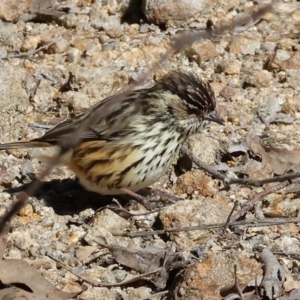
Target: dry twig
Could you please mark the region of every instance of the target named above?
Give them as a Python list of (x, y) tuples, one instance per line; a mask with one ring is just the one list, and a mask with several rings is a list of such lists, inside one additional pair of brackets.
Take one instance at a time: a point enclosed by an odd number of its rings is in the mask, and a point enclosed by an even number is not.
[(53, 260), (58, 263), (65, 269), (72, 274), (78, 277), (82, 282), (86, 282), (92, 285), (92, 286), (101, 287), (114, 287), (127, 285), (140, 280), (144, 279), (144, 280), (148, 278), (150, 276), (155, 274), (161, 270), (159, 269), (154, 271), (139, 275), (133, 276), (132, 278), (128, 279), (124, 279), (123, 281), (116, 283), (110, 283), (100, 282), (87, 277), (78, 273), (70, 267), (65, 264), (61, 261), (48, 253), (46, 255)]
[[(133, 238), (136, 237), (140, 237), (152, 235), (160, 235), (168, 233), (176, 232), (189, 231), (202, 230), (219, 229), (224, 227), (226, 223), (217, 223), (213, 224), (208, 224), (196, 226), (183, 227), (179, 228), (166, 228), (162, 230), (148, 231), (143, 231), (128, 233), (113, 233), (114, 235), (119, 236), (124, 236)], [(291, 223), (296, 223), (300, 222), (300, 217), (294, 218), (277, 218), (257, 220), (245, 220), (232, 222), (229, 222), (227, 226), (232, 229), (239, 228), (243, 228), (241, 229), (247, 228), (267, 226), (279, 225)]]
[(281, 182), (298, 178), (300, 177), (300, 173), (299, 172), (286, 174), (280, 176), (269, 178), (258, 180), (254, 180), (246, 178), (238, 178), (228, 177), (216, 171), (215, 171), (214, 167), (209, 166), (196, 157), (186, 146), (182, 146), (182, 152), (188, 156), (199, 168), (213, 177), (220, 180), (226, 184), (228, 185), (233, 184), (238, 184), (259, 187), (261, 187), (266, 184), (277, 182)]
[(285, 181), (266, 189), (263, 191), (257, 194), (250, 200), (249, 200), (239, 212), (231, 218), (231, 221), (235, 221), (239, 219), (239, 218), (243, 216), (248, 212), (253, 209), (256, 203), (264, 197), (270, 194), (280, 190), (294, 183), (298, 183), (300, 182), (300, 178), (299, 178), (288, 181)]
[(54, 41), (47, 44), (36, 49), (32, 49), (28, 51), (23, 53), (13, 54), (8, 54), (6, 58), (23, 58), (28, 57), (34, 55), (39, 52), (43, 50), (46, 50), (54, 44), (57, 42), (55, 41)]

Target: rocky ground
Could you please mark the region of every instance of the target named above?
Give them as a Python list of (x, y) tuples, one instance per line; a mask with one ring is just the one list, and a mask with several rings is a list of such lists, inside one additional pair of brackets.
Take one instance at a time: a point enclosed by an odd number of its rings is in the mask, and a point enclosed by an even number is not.
[[(300, 96), (299, 91), (300, 63), (299, 30), (300, 2), (286, 0), (275, 4), (273, 12), (266, 12), (258, 21), (245, 19), (245, 23), (210, 39), (198, 40), (191, 45), (186, 45), (157, 68), (151, 68), (168, 51), (170, 43), (175, 36), (187, 30), (198, 32), (211, 20), (215, 28), (229, 23), (238, 16), (250, 16), (252, 12), (263, 6), (264, 1), (229, 0), (211, 1), (125, 1), (114, 0), (100, 1), (17, 1), (11, 0), (0, 3), (0, 110), (0, 143), (36, 138), (59, 122), (82, 112), (105, 97), (115, 94), (147, 74), (142, 87), (150, 86), (170, 70), (192, 71), (209, 82), (216, 93), (219, 113), (225, 121), (225, 126), (214, 124), (187, 140), (187, 146), (197, 158), (225, 176), (234, 178), (260, 180), (299, 171)], [(26, 205), (13, 220), (7, 243), (2, 239), (0, 253), (4, 258), (0, 267), (0, 298), (20, 299), (20, 293), (31, 299), (109, 299), (253, 299), (256, 289), (261, 294), (257, 299), (300, 299), (299, 184), (296, 179), (265, 184), (261, 187), (253, 186), (251, 182), (227, 183), (199, 169), (196, 162), (182, 154), (171, 169), (152, 187), (173, 193), (182, 199), (178, 202), (166, 205), (159, 211), (149, 213), (142, 205), (130, 200), (116, 198), (121, 206), (110, 198), (86, 192), (76, 181), (73, 174), (64, 167), (55, 168), (35, 197), (31, 197)], [(22, 190), (45, 166), (35, 159), (33, 151), (10, 150), (0, 152), (0, 216), (4, 214), (16, 199), (16, 193)], [(232, 221), (240, 221), (235, 226), (230, 223), (224, 231), (224, 223), (234, 207)], [(159, 230), (193, 227), (189, 230), (168, 232)], [(20, 287), (7, 287), (14, 282), (23, 283)], [(255, 203), (243, 211), (245, 204)]]

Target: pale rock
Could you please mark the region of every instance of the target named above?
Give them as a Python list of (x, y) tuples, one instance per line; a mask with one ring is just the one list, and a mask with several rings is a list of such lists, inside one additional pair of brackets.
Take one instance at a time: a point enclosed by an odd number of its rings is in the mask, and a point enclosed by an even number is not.
[(101, 299), (110, 300), (114, 300), (118, 299), (116, 297), (108, 288), (104, 287), (92, 287), (90, 288), (78, 295), (78, 299), (81, 300), (97, 300)]
[(205, 41), (200, 40), (199, 42), (195, 42), (192, 46), (189, 51), (189, 56), (197, 62), (199, 66), (202, 62), (204, 62), (210, 60), (219, 55), (219, 54), (214, 45), (211, 41)]
[[(29, 10), (32, 0), (1, 0), (0, 3), (0, 19), (11, 22), (15, 20), (19, 17), (25, 12)], [(2, 23), (1, 26), (3, 25)]]
[(149, 21), (158, 24), (174, 25), (181, 26), (190, 23), (195, 19), (197, 15), (200, 15), (204, 8), (207, 4), (207, 1), (201, 0), (173, 0), (169, 1), (155, 0), (143, 0), (142, 6), (143, 12)]
[(203, 261), (189, 265), (183, 276), (183, 283), (179, 283), (178, 289), (180, 299), (191, 299), (214, 300), (220, 300), (224, 298), (220, 295), (223, 290), (224, 293), (224, 287), (229, 287), (234, 285), (234, 266), (237, 265), (237, 276), (239, 279), (239, 285), (244, 287), (255, 277), (262, 274), (260, 264), (243, 253), (232, 251), (226, 253), (221, 251), (216, 253), (210, 251)]
[[(231, 210), (230, 206), (225, 199), (218, 201), (211, 198), (206, 198), (199, 196), (194, 200), (185, 200), (181, 201), (162, 209), (159, 218), (165, 228), (174, 227), (180, 228), (181, 227), (198, 226), (208, 224), (220, 223), (225, 222)], [(170, 239), (178, 244), (183, 249), (187, 249), (195, 247), (197, 245), (206, 243), (210, 239), (210, 234), (208, 230), (202, 230), (200, 231), (196, 230), (194, 231), (169, 233)]]
[(246, 54), (254, 55), (257, 50), (260, 49), (261, 45), (261, 42), (258, 40), (254, 38), (249, 38), (245, 36), (241, 36), (241, 35), (233, 38), (233, 40), (229, 46), (229, 49), (230, 53), (248, 55)]
[(53, 53), (63, 53), (68, 50), (70, 46), (69, 42), (65, 39), (64, 38), (60, 38), (54, 41), (56, 42), (51, 46), (51, 50), (55, 52)]
[(0, 36), (1, 46), (6, 46), (7, 50), (14, 51), (19, 51), (22, 45), (24, 39), (23, 35), (19, 30), (17, 25), (15, 24), (10, 23), (2, 22), (0, 28)]
[(218, 152), (220, 146), (218, 141), (215, 139), (206, 135), (205, 133), (198, 133), (188, 138), (187, 143), (188, 148), (190, 149), (195, 156), (205, 163), (210, 165), (214, 164), (217, 152)]
[(29, 249), (33, 242), (31, 235), (28, 231), (13, 231), (9, 236), (8, 241), (9, 239), (9, 242), (19, 249), (24, 251)]
[(66, 103), (68, 105), (66, 106), (72, 107), (73, 110), (75, 114), (79, 114), (85, 111), (89, 108), (94, 104), (92, 100), (89, 96), (83, 93), (79, 92), (72, 91), (68, 91), (64, 93), (63, 93), (61, 97), (61, 99), (62, 103)]
[(21, 50), (25, 52), (26, 51), (33, 50), (37, 48), (41, 40), (39, 36), (33, 36), (29, 35), (25, 37), (22, 45)]
[(90, 225), (92, 227), (100, 225), (105, 229), (111, 232), (122, 232), (128, 228), (129, 226), (129, 222), (115, 213), (113, 212), (109, 209), (105, 209), (101, 211), (97, 213), (96, 213)]

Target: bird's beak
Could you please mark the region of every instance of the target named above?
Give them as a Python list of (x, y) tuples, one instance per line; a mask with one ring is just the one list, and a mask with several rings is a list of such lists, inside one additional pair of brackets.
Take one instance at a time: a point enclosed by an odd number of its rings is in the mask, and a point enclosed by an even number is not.
[(225, 125), (223, 121), (218, 117), (214, 111), (206, 115), (204, 119), (210, 121), (215, 122), (221, 125)]

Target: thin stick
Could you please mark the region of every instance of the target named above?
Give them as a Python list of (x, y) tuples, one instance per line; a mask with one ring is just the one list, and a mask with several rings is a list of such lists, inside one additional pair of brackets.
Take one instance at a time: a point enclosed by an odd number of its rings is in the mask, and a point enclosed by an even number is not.
[(298, 178), (290, 181), (286, 181), (273, 186), (255, 195), (252, 199), (248, 201), (242, 209), (235, 215), (231, 218), (231, 221), (235, 221), (239, 219), (239, 218), (243, 216), (248, 212), (252, 210), (257, 202), (264, 197), (270, 194), (280, 190), (294, 183), (300, 182), (300, 178)]
[(189, 157), (200, 169), (209, 174), (213, 177), (222, 181), (226, 184), (239, 184), (251, 186), (260, 187), (266, 184), (270, 183), (279, 182), (283, 182), (283, 181), (295, 179), (300, 177), (300, 172), (282, 175), (280, 176), (258, 180), (254, 180), (246, 178), (238, 178), (228, 177), (214, 170), (214, 168), (204, 163), (199, 159), (185, 146), (181, 147), (181, 151)]

